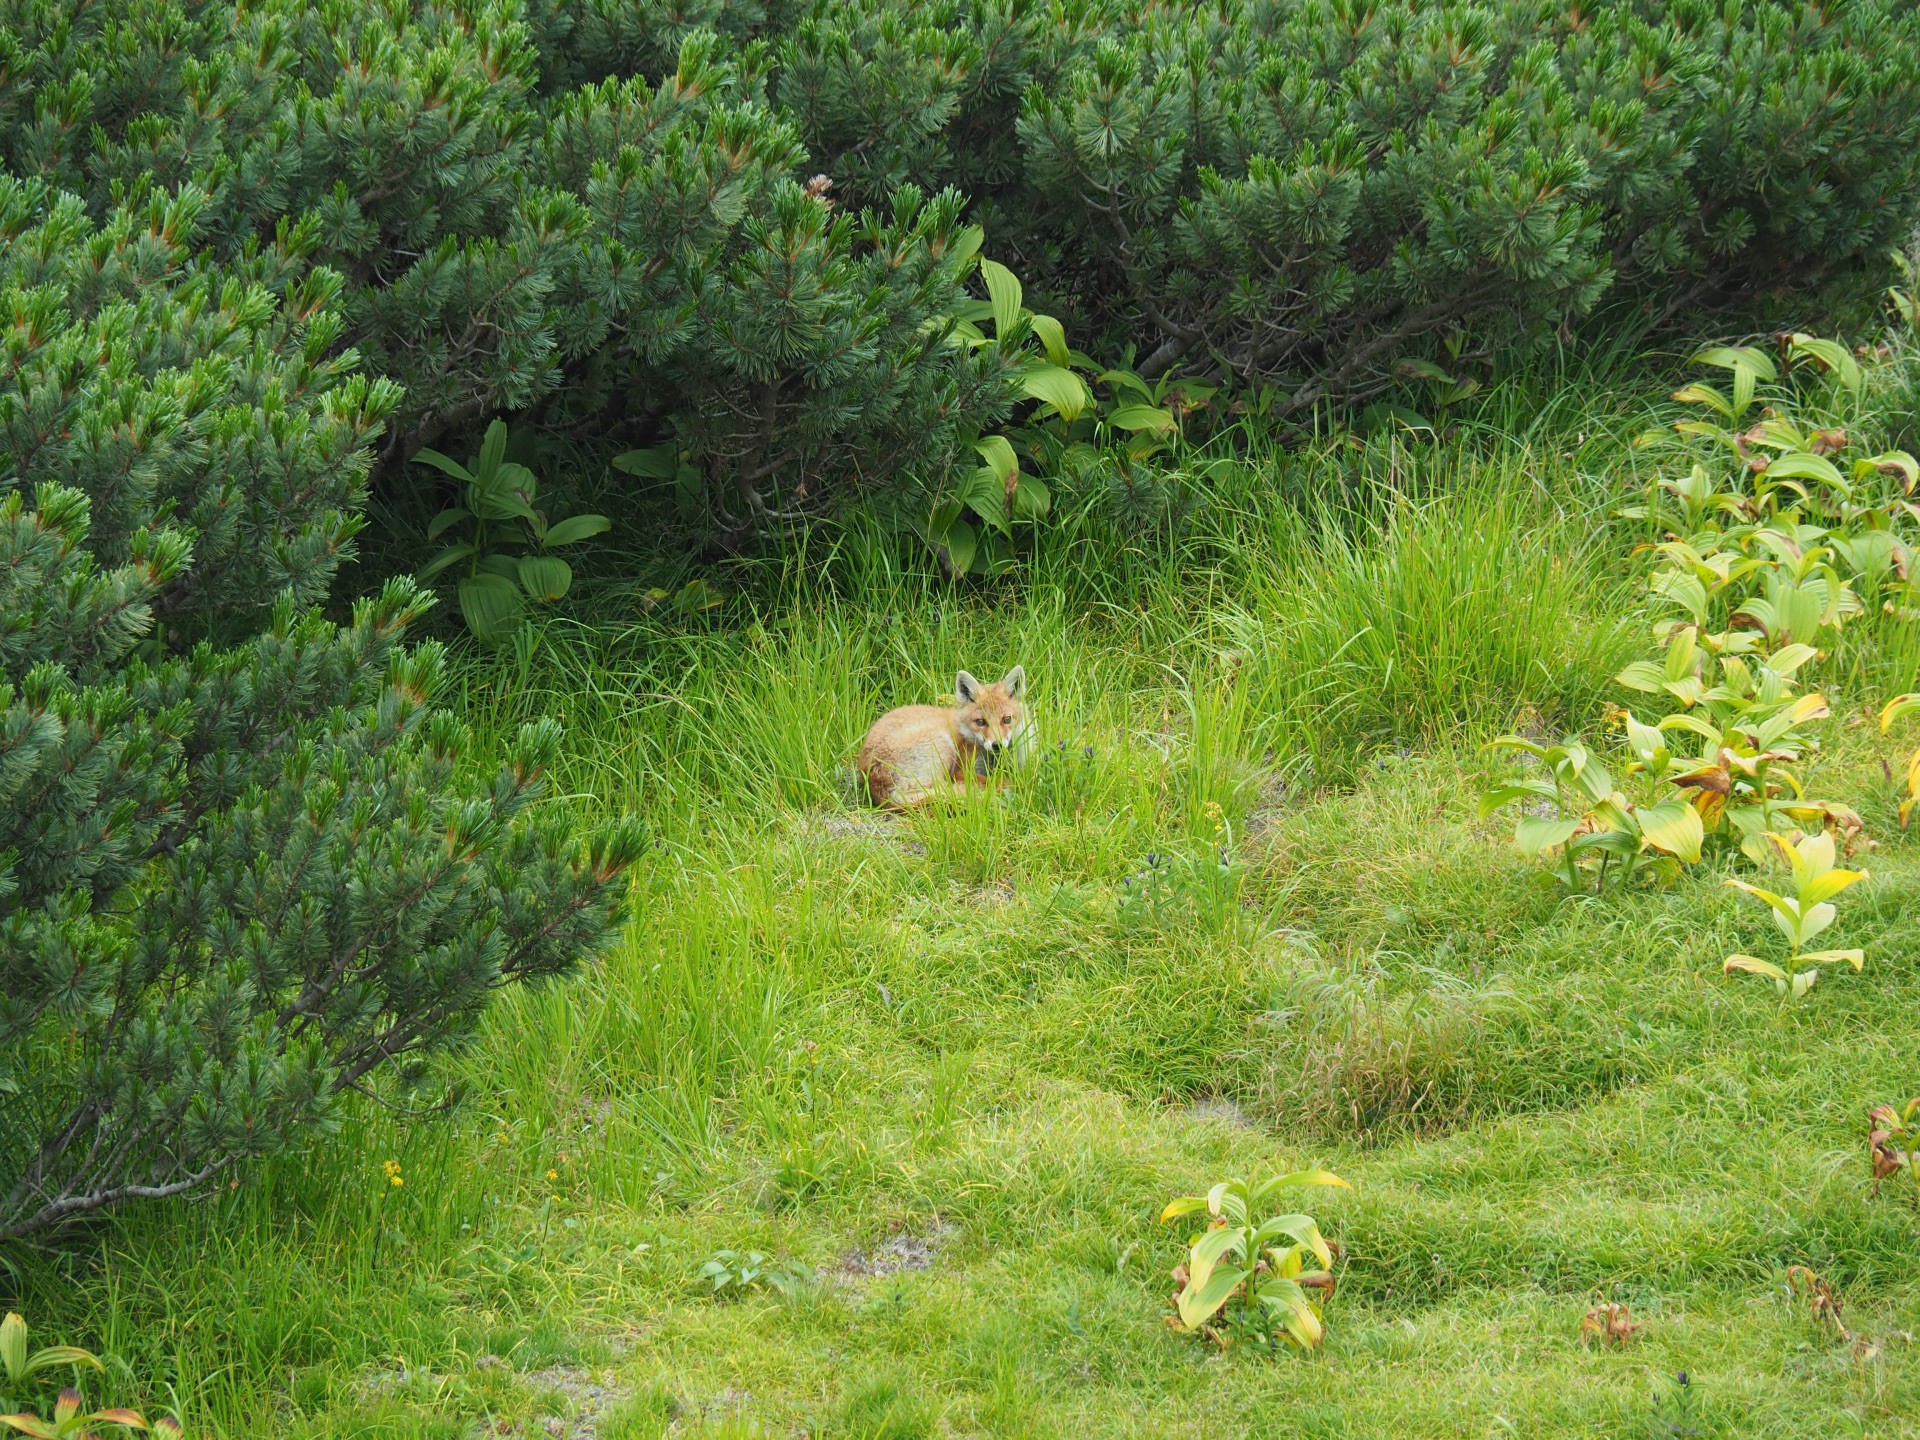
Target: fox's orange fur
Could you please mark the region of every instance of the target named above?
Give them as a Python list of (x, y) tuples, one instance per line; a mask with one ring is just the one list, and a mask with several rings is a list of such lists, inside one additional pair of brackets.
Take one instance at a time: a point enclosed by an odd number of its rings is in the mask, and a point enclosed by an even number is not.
[(1023, 668), (1017, 666), (1000, 681), (985, 685), (963, 670), (957, 675), (953, 707), (922, 705), (900, 707), (881, 717), (869, 731), (858, 753), (857, 768), (874, 804), (901, 810), (974, 783), (986, 784), (996, 762), (1016, 749), (1025, 725)]

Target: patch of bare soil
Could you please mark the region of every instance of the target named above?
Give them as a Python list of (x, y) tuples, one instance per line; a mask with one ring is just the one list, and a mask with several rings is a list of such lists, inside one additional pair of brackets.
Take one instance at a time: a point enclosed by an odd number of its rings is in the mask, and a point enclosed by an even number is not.
[(590, 1371), (576, 1367), (554, 1366), (530, 1372), (522, 1377), (524, 1383), (538, 1394), (558, 1394), (565, 1403), (566, 1414), (545, 1416), (530, 1420), (506, 1433), (517, 1437), (552, 1437), (556, 1440), (599, 1440), (599, 1426), (609, 1414), (632, 1393), (629, 1387), (596, 1381)]
[(1188, 1119), (1218, 1123), (1249, 1130), (1259, 1128), (1257, 1122), (1234, 1100), (1222, 1097), (1210, 1097), (1193, 1101), (1180, 1112)]
[(846, 1251), (835, 1261), (822, 1269), (822, 1274), (849, 1280), (883, 1277), (905, 1272), (928, 1270), (934, 1264), (941, 1250), (952, 1238), (954, 1233), (951, 1227), (939, 1224), (920, 1237), (902, 1229), (872, 1249), (853, 1247)]

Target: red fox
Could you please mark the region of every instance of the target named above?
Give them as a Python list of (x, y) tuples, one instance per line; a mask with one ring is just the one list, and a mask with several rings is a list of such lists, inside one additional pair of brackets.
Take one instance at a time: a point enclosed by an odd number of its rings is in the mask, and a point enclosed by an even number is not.
[(984, 685), (965, 671), (958, 672), (955, 689), (956, 703), (952, 708), (924, 705), (900, 707), (881, 717), (868, 732), (858, 754), (857, 769), (875, 805), (900, 810), (975, 783), (988, 783), (991, 771), (1002, 756), (1019, 748), (1025, 724), (1023, 667), (1017, 666), (997, 683)]

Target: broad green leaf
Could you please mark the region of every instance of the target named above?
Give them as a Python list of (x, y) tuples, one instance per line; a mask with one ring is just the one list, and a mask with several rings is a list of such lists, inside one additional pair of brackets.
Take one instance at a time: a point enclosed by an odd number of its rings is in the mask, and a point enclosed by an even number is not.
[(963, 265), (972, 260), (979, 252), (984, 242), (984, 228), (978, 225), (969, 225), (956, 232), (953, 238), (951, 249), (951, 255)]
[(1240, 1226), (1226, 1225), (1207, 1230), (1191, 1247), (1189, 1261), (1191, 1284), (1196, 1287), (1204, 1287), (1215, 1266), (1228, 1254), (1238, 1255), (1243, 1260), (1247, 1258), (1246, 1235)]
[(1650, 589), (1656, 594), (1681, 606), (1698, 623), (1706, 623), (1708, 598), (1705, 584), (1694, 575), (1677, 571), (1664, 571), (1656, 574), (1650, 581)]
[(1263, 1223), (1256, 1233), (1251, 1249), (1263, 1250), (1275, 1236), (1286, 1235), (1313, 1254), (1322, 1266), (1331, 1266), (1332, 1253), (1313, 1218), (1302, 1213), (1273, 1217)]
[(1713, 346), (1702, 350), (1693, 357), (1693, 363), (1729, 370), (1744, 368), (1751, 369), (1763, 382), (1771, 384), (1777, 380), (1778, 373), (1770, 355), (1756, 347)]
[(1920, 480), (1920, 461), (1907, 451), (1896, 450), (1854, 461), (1855, 479), (1863, 479), (1877, 472), (1897, 474), (1901, 480), (1903, 489), (1911, 491)]
[(552, 525), (546, 532), (543, 543), (547, 547), (566, 545), (603, 533), (610, 528), (610, 521), (604, 516), (596, 514), (579, 514), (562, 520)]
[(1660, 730), (1681, 729), (1700, 736), (1714, 745), (1719, 745), (1724, 737), (1719, 729), (1700, 716), (1684, 713), (1675, 713), (1662, 718), (1658, 725)]
[(1694, 403), (1707, 405), (1728, 419), (1735, 419), (1732, 403), (1715, 387), (1704, 383), (1690, 383), (1674, 392), (1671, 398), (1684, 403)]
[(473, 483), (474, 477), (465, 467), (438, 451), (428, 448), (424, 448), (414, 454), (414, 460), (428, 465), (464, 482)]
[(1028, 396), (1051, 406), (1069, 423), (1078, 418), (1092, 403), (1092, 397), (1078, 375), (1058, 365), (1040, 365), (1027, 368), (1020, 376), (1021, 389)]
[(1765, 480), (1770, 483), (1785, 479), (1812, 478), (1843, 492), (1850, 490), (1848, 483), (1837, 467), (1824, 457), (1802, 452), (1780, 455), (1770, 462), (1765, 472)]
[(4, 1370), (9, 1383), (27, 1378), (28, 1329), (22, 1316), (10, 1311), (0, 1323), (0, 1369)]
[(476, 552), (474, 545), (463, 543), (443, 550), (418, 572), (418, 579), (429, 579), (459, 561), (473, 556)]
[(1259, 1287), (1259, 1299), (1264, 1309), (1279, 1315), (1285, 1328), (1304, 1347), (1310, 1349), (1317, 1347), (1323, 1334), (1323, 1327), (1304, 1291), (1293, 1279), (1277, 1278)]
[(1030, 322), (1035, 334), (1040, 340), (1047, 356), (1053, 364), (1064, 368), (1070, 364), (1071, 356), (1064, 329), (1060, 321), (1051, 316), (1035, 314), (1031, 318)]
[(1366, 405), (1361, 411), (1356, 428), (1363, 434), (1377, 434), (1395, 425), (1409, 431), (1433, 431), (1433, 423), (1428, 417), (1410, 407), (1382, 402)]
[(1672, 428), (1680, 434), (1697, 436), (1714, 440), (1723, 444), (1731, 444), (1733, 436), (1723, 427), (1702, 420), (1676, 423)]
[(1643, 759), (1659, 754), (1664, 754), (1667, 749), (1663, 732), (1638, 720), (1629, 712), (1625, 717), (1625, 721), (1630, 747)]
[(1697, 676), (1688, 675), (1678, 680), (1665, 682), (1661, 688), (1676, 698), (1684, 705), (1691, 707), (1699, 702), (1707, 690)]
[(661, 480), (675, 480), (679, 464), (677, 453), (672, 446), (659, 446), (654, 448), (626, 451), (614, 457), (612, 464), (621, 471), (643, 477)]
[(1015, 518), (1032, 521), (1045, 517), (1049, 512), (1051, 504), (1051, 494), (1045, 483), (1038, 478), (1023, 471), (1017, 478), (1014, 499)]
[(1796, 923), (1800, 919), (1796, 903), (1778, 894), (1737, 878), (1729, 877), (1724, 883), (1756, 897), (1770, 906), (1778, 914), (1789, 918)]
[(1854, 884), (1869, 878), (1867, 873), (1835, 868), (1813, 877), (1800, 886), (1798, 897), (1803, 906), (1818, 904), (1831, 898)]
[(1532, 857), (1554, 846), (1564, 844), (1583, 823), (1580, 819), (1555, 819), (1527, 816), (1520, 819), (1515, 828), (1514, 843), (1523, 854)]
[(1582, 748), (1569, 744), (1568, 749), (1569, 758), (1568, 767), (1573, 785), (1592, 801), (1597, 802), (1607, 799), (1614, 791), (1612, 779), (1606, 767)]
[(485, 433), (475, 469), (475, 480), (482, 485), (489, 483), (500, 469), (505, 456), (508, 439), (508, 428), (502, 420), (495, 419), (489, 425)]
[(1210, 1274), (1204, 1288), (1190, 1284), (1180, 1295), (1177, 1302), (1180, 1319), (1188, 1330), (1195, 1330), (1208, 1321), (1226, 1302), (1250, 1272), (1230, 1267), (1216, 1270)]
[(505, 488), (475, 486), (472, 492), (473, 509), (481, 518), (489, 520), (502, 520), (515, 518), (531, 521), (535, 519), (535, 512), (516, 494)]
[(1831, 715), (1831, 709), (1823, 694), (1810, 692), (1797, 698), (1784, 714), (1796, 726), (1811, 720), (1825, 718)]
[(1276, 1247), (1266, 1249), (1265, 1253), (1274, 1274), (1280, 1277), (1291, 1278), (1300, 1275), (1303, 1269), (1303, 1247), (1297, 1243), (1282, 1249)]
[(1664, 689), (1666, 681), (1665, 671), (1647, 660), (1631, 663), (1615, 676), (1616, 682), (1636, 691), (1658, 693)]
[(1641, 831), (1647, 843), (1690, 864), (1699, 863), (1705, 830), (1699, 812), (1690, 804), (1682, 800), (1672, 800), (1636, 811)]
[(983, 465), (969, 473), (958, 488), (959, 498), (983, 521), (995, 529), (1006, 532), (1011, 521), (1007, 500), (1007, 486), (991, 467)]
[(1794, 643), (1783, 647), (1765, 660), (1766, 667), (1782, 677), (1789, 677), (1806, 663), (1818, 656), (1819, 652), (1811, 646), (1803, 643)]
[(695, 614), (714, 609), (725, 603), (725, 595), (703, 578), (696, 578), (683, 585), (674, 597), (674, 608), (684, 614)]
[(1016, 325), (1021, 314), (1023, 294), (1020, 281), (1007, 267), (991, 259), (983, 259), (980, 263), (980, 271), (989, 294), (997, 340), (1004, 342)]
[(1849, 392), (1858, 393), (1863, 382), (1863, 374), (1858, 362), (1846, 347), (1832, 340), (1797, 333), (1792, 336), (1792, 352), (1796, 358), (1803, 355), (1811, 357), (1835, 374)]
[(1150, 404), (1153, 400), (1153, 390), (1142, 378), (1132, 371), (1116, 369), (1110, 369), (1100, 373), (1098, 377), (1099, 382), (1107, 385), (1117, 394), (1121, 389), (1129, 390), (1139, 395)]
[(573, 573), (565, 560), (550, 556), (527, 556), (518, 561), (518, 576), (521, 584), (529, 597), (539, 603), (553, 603), (564, 597), (570, 588)]
[(950, 566), (956, 576), (964, 575), (970, 572), (978, 549), (978, 539), (976, 529), (964, 519), (956, 519), (948, 526), (938, 542), (945, 548)]
[(1479, 797), (1478, 810), (1481, 819), (1485, 819), (1499, 809), (1517, 800), (1532, 798), (1556, 800), (1556, 794), (1551, 784), (1543, 781), (1524, 781), (1501, 785), (1488, 790)]
[(993, 435), (976, 442), (975, 449), (991, 472), (1003, 485), (1014, 478), (1019, 469), (1017, 457), (1010, 442), (1002, 435)]
[(20, 1413), (9, 1415), (0, 1415), (0, 1424), (4, 1424), (36, 1440), (64, 1440), (61, 1431), (55, 1429), (53, 1425), (27, 1413)]
[(455, 507), (443, 510), (428, 525), (425, 538), (430, 542), (436, 539), (448, 529), (462, 521), (473, 518), (471, 512), (464, 508)]
[(1670, 682), (1693, 676), (1698, 649), (1693, 630), (1682, 627), (1675, 630), (1664, 658), (1663, 679)]
[(1186, 1196), (1177, 1198), (1169, 1203), (1162, 1212), (1160, 1218), (1163, 1223), (1208, 1208), (1208, 1200), (1206, 1196)]
[(1143, 405), (1131, 405), (1116, 408), (1107, 415), (1107, 422), (1114, 427), (1131, 432), (1145, 431), (1170, 432), (1177, 430), (1177, 421), (1170, 411)]
[(481, 642), (496, 645), (507, 640), (518, 625), (523, 607), (523, 599), (519, 586), (513, 581), (495, 574), (484, 573), (461, 581), (458, 587), (458, 602), (469, 629)]
[(1798, 925), (1789, 929), (1784, 925), (1797, 948), (1829, 928), (1838, 914), (1833, 904), (1825, 902), (1804, 906)]

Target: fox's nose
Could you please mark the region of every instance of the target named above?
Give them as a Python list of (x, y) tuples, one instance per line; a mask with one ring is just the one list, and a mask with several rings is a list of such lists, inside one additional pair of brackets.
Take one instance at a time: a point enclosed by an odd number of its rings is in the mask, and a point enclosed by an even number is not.
[(1002, 750), (1004, 742), (996, 739), (989, 742), (989, 748), (991, 753), (997, 753)]

